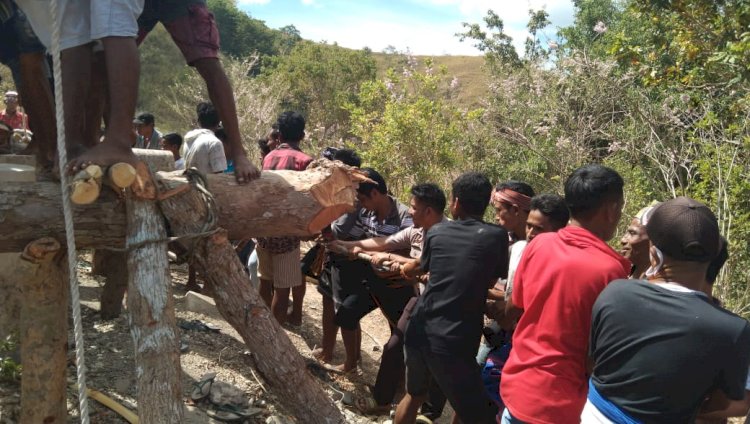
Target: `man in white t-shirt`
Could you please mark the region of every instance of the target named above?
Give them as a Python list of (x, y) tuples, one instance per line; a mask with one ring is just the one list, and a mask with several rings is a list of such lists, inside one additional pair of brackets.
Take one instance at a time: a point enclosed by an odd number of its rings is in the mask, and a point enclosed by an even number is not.
[(202, 102), (198, 104), (196, 109), (198, 121), (200, 128), (190, 131), (185, 135), (182, 150), (186, 168), (195, 168), (204, 174), (221, 173), (225, 171), (227, 167), (226, 158), (222, 142), (214, 135), (214, 131), (219, 128), (220, 121), (217, 111), (211, 103), (206, 102)]

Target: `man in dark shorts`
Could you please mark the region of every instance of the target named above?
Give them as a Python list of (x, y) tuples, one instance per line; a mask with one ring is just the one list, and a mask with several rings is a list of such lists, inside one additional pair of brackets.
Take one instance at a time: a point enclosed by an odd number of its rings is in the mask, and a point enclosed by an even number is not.
[(427, 234), (420, 261), (422, 271), (429, 273), (429, 279), (425, 290), (419, 298), (406, 329), (405, 340), (406, 384), (407, 394), (399, 404), (396, 413), (394, 423), (413, 423), (419, 407), (424, 400), (432, 379), (441, 388), (461, 421), (465, 423), (495, 423), (497, 408), (484, 389), (475, 357), (481, 336), (484, 307), (489, 289), (497, 279), (507, 276), (508, 262), (508, 232), (495, 225), (484, 223), (481, 218), (490, 201), (492, 186), (483, 174), (471, 172), (462, 175), (453, 182), (450, 209), (455, 221), (434, 225)]
[[(389, 323), (391, 330), (395, 329), (400, 316), (409, 300), (415, 294), (412, 286), (393, 282), (378, 275), (371, 265), (358, 260), (352, 260), (347, 262), (338, 262), (337, 267), (344, 273), (336, 278), (341, 278), (340, 304), (335, 314), (335, 323), (341, 328), (346, 354), (345, 362), (337, 369), (342, 372), (348, 372), (355, 369), (359, 358), (359, 343), (357, 332), (361, 319), (374, 310), (380, 308)], [(351, 239), (359, 239), (388, 236), (413, 225), (412, 219), (407, 207), (388, 194), (386, 182), (378, 172), (370, 168), (362, 168), (363, 173), (376, 183), (361, 183), (357, 189), (359, 202), (361, 207), (352, 226), (345, 232)], [(333, 225), (334, 232), (338, 233), (344, 226)]]
[(241, 140), (234, 97), (230, 82), (219, 60), (219, 34), (213, 14), (207, 9), (205, 0), (146, 0), (143, 11), (138, 20), (138, 36), (136, 41), (139, 46), (159, 21), (163, 24), (182, 53), (188, 65), (195, 67), (206, 83), (210, 99), (216, 108), (229, 137), (227, 155), (233, 162), (237, 181), (242, 184), (261, 175), (258, 168), (249, 162)]
[(693, 199), (679, 197), (663, 203), (654, 210), (646, 227), (651, 243), (651, 267), (646, 273), (648, 280), (621, 280), (612, 282), (601, 294), (594, 305), (589, 350), (594, 366), (589, 385), (588, 399), (581, 417), (583, 423), (660, 422), (667, 423), (692, 422), (708, 395), (718, 392), (732, 400), (743, 400), (750, 353), (750, 322), (716, 305), (705, 292), (707, 269), (720, 250), (719, 227), (716, 218), (709, 208)]

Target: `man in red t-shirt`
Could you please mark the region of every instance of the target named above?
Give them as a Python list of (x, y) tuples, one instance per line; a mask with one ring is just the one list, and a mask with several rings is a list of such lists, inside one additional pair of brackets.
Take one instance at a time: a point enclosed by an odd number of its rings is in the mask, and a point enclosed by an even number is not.
[(579, 423), (587, 392), (587, 353), (593, 304), (600, 293), (611, 280), (627, 277), (631, 264), (607, 245), (606, 241), (612, 238), (622, 215), (623, 199), (623, 180), (614, 170), (598, 165), (588, 165), (576, 170), (565, 182), (565, 199), (571, 214), (570, 225), (555, 233), (539, 234), (526, 248), (516, 272), (510, 310), (521, 313), (513, 338), (513, 349), (503, 371), (500, 393), (507, 407), (503, 415), (503, 423), (533, 423), (556, 424)]
[[(300, 260), (300, 239), (296, 237), (272, 237), (258, 239), (257, 254), (259, 259), (260, 295), (271, 308), (274, 315), (280, 324), (284, 324), (287, 320), (292, 324), (301, 325), (303, 300), (306, 287), (301, 271)], [(299, 145), (305, 134), (305, 120), (299, 113), (287, 111), (281, 114), (277, 121), (280, 143), (278, 147), (266, 155), (263, 161), (263, 170), (289, 170), (304, 171), (313, 159), (301, 151)], [(287, 311), (290, 288), (293, 299), (293, 311), (287, 318)]]

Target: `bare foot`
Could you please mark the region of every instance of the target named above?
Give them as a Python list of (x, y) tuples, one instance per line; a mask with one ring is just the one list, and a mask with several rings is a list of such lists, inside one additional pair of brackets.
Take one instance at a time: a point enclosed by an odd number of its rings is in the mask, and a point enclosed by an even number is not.
[(234, 160), (235, 175), (236, 179), (239, 184), (244, 184), (260, 177), (260, 172), (258, 168), (254, 165), (242, 154), (237, 156)]
[(302, 320), (301, 316), (296, 316), (296, 315), (292, 313), (287, 315), (286, 321), (289, 325), (293, 326), (298, 327), (302, 325)]
[(138, 161), (137, 156), (133, 153), (131, 148), (127, 147), (122, 147), (119, 145), (111, 142), (105, 141), (86, 151), (77, 157), (69, 160), (67, 167), (67, 172), (72, 175), (90, 165), (95, 164), (104, 167), (112, 165), (121, 162), (128, 163), (135, 166)]
[(319, 361), (325, 363), (330, 363), (333, 359), (333, 355), (330, 353), (326, 352), (325, 353), (323, 348), (317, 348), (312, 351), (312, 356)]
[(345, 363), (340, 365), (328, 367), (327, 369), (333, 372), (340, 374), (347, 374), (353, 372), (357, 370), (357, 364), (349, 364)]

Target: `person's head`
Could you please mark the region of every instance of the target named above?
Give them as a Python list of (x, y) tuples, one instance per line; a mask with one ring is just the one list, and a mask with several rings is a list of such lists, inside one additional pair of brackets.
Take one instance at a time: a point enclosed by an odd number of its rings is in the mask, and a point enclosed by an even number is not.
[(621, 248), (620, 251), (621, 255), (632, 262), (634, 266), (634, 276), (637, 277), (649, 267), (649, 252), (650, 244), (646, 226), (651, 214), (657, 205), (652, 205), (641, 209), (631, 221), (620, 241)]
[(651, 244), (650, 251), (650, 267), (646, 274), (648, 278), (671, 280), (698, 288), (705, 285), (709, 265), (717, 256), (720, 250), (720, 235), (717, 219), (710, 209), (698, 201), (685, 197), (679, 197), (664, 202), (653, 211), (646, 225)]
[(557, 231), (567, 225), (570, 215), (564, 199), (560, 196), (555, 194), (542, 194), (536, 196), (531, 199), (530, 210), (526, 222), (526, 240), (530, 241), (539, 234), (547, 232), (552, 232)]
[(271, 149), (269, 145), (269, 138), (261, 138), (257, 140), (257, 145), (259, 149), (261, 157), (261, 162), (266, 155), (270, 153)]
[(621, 176), (615, 171), (602, 165), (592, 164), (577, 169), (569, 176), (565, 183), (565, 200), (571, 216), (575, 223), (589, 230), (602, 240), (607, 241), (613, 237), (622, 214), (622, 208), (624, 204), (623, 192), (624, 182)]
[(18, 93), (15, 91), (6, 91), (4, 100), (7, 112), (15, 112), (18, 105)]
[(218, 113), (212, 103), (206, 102), (200, 102), (196, 107), (196, 113), (199, 126), (206, 129), (214, 130), (218, 128), (220, 123), (220, 119)]
[(166, 150), (172, 152), (174, 156), (175, 160), (179, 158), (179, 153), (183, 140), (179, 134), (175, 133), (167, 133), (169, 134), (164, 134), (160, 140), (160, 143), (162, 150)]
[(361, 171), (375, 183), (367, 182), (360, 183), (356, 193), (361, 207), (369, 211), (377, 211), (379, 207), (383, 207), (384, 203), (389, 201), (388, 192), (388, 188), (384, 179), (378, 172), (371, 168), (362, 168)]
[(297, 112), (291, 111), (287, 111), (280, 114), (277, 121), (280, 139), (281, 143), (298, 143), (305, 137), (305, 120), (303, 116)]
[(443, 219), (443, 214), (446, 204), (446, 198), (444, 193), (437, 185), (430, 183), (416, 184), (411, 189), (410, 209), (409, 211), (412, 216), (415, 227), (428, 229), (433, 225), (439, 222)]
[(530, 207), (531, 200), (535, 193), (532, 187), (528, 184), (523, 182), (510, 180), (501, 183), (496, 186), (492, 196), (492, 204), (495, 210), (495, 215), (496, 223), (503, 227), (519, 239), (525, 239), (525, 226)]
[(492, 186), (488, 179), (483, 174), (476, 172), (468, 172), (461, 175), (453, 181), (452, 186), (450, 209), (451, 214), (455, 219), (472, 218), (481, 219), (489, 203), (492, 190)]
[(339, 161), (346, 165), (359, 168), (362, 162), (360, 156), (354, 150), (350, 149), (337, 149), (332, 155), (332, 160)]
[(150, 137), (154, 129), (155, 123), (155, 119), (153, 114), (146, 112), (144, 112), (139, 114), (134, 118), (133, 123), (136, 131), (138, 135), (145, 137)]

